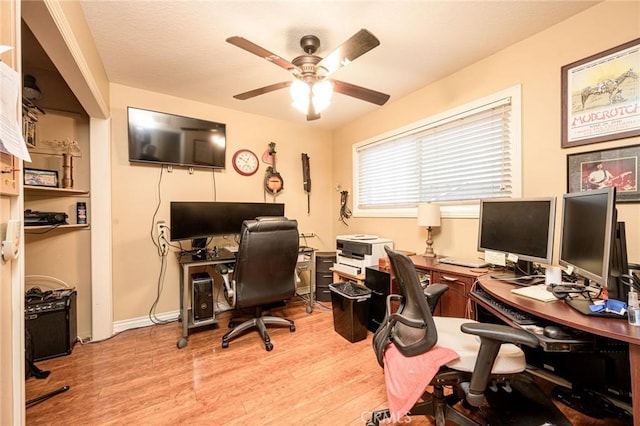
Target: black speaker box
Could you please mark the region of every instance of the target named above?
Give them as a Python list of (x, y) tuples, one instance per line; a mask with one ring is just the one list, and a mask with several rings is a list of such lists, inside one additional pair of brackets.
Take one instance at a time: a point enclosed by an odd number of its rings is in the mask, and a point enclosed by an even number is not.
[(57, 290), (40, 300), (34, 300), (30, 298), (25, 301), (25, 326), (32, 337), (34, 354), (33, 358), (34, 362), (71, 354), (74, 345), (77, 337), (77, 327), (76, 290)]
[(204, 272), (205, 273), (196, 273), (191, 275), (193, 292), (193, 316), (195, 322), (211, 319), (214, 317), (214, 310), (213, 306), (214, 302), (213, 297), (213, 281), (208, 273)]

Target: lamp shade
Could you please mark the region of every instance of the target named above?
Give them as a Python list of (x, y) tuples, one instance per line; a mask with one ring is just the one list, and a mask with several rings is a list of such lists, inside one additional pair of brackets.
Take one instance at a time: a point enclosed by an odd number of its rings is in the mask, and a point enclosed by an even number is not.
[(440, 206), (436, 204), (428, 203), (421, 203), (418, 205), (417, 222), (418, 226), (427, 227), (439, 227), (441, 222)]

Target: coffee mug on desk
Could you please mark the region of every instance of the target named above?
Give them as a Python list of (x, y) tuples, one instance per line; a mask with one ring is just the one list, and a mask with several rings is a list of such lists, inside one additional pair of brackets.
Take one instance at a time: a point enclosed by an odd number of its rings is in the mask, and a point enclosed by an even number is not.
[(558, 285), (562, 284), (562, 269), (557, 266), (549, 266), (545, 271), (545, 285)]

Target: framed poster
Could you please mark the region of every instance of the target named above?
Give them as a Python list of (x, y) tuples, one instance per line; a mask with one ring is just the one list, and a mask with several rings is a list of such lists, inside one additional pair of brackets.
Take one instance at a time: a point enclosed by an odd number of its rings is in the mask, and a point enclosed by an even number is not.
[(631, 137), (640, 135), (640, 81), (638, 77), (640, 70), (640, 38), (573, 63), (563, 66), (561, 70), (562, 148)]
[(616, 187), (616, 202), (640, 202), (640, 194), (638, 184), (638, 171), (640, 164), (640, 145), (631, 146), (567, 155), (567, 192), (576, 192), (609, 187)]

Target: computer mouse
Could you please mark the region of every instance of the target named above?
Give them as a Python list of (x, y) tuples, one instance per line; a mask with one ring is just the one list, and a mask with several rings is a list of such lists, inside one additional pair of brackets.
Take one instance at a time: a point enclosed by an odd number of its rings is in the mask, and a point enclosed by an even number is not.
[(565, 339), (573, 337), (568, 333), (558, 326), (550, 325), (552, 326), (548, 326), (544, 327), (543, 331), (543, 335), (552, 339)]

